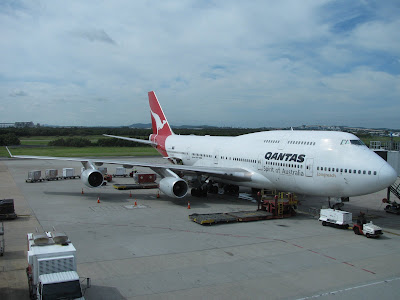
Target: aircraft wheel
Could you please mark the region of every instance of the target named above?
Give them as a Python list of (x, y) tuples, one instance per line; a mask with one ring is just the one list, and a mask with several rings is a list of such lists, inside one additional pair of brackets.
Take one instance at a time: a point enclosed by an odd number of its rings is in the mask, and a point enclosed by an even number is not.
[(322, 221), (322, 226), (326, 226), (327, 225), (326, 221)]
[(198, 195), (198, 190), (196, 188), (192, 188), (191, 191), (191, 195), (195, 197), (199, 196)]
[(359, 228), (357, 227), (353, 227), (353, 230), (356, 235), (360, 235)]

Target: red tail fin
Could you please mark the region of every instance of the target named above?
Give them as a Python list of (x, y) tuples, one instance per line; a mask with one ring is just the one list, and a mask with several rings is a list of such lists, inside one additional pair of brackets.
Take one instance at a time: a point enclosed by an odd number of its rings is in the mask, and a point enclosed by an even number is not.
[(155, 91), (150, 91), (152, 92), (148, 92), (149, 101), (152, 124), (153, 134), (155, 135), (164, 136), (168, 136), (173, 134), (173, 133), (166, 118), (160, 105), (154, 92)]

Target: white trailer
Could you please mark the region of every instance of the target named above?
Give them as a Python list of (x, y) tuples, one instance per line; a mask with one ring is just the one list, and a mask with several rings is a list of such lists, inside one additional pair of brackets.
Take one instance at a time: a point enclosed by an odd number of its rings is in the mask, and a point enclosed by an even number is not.
[[(76, 266), (76, 249), (65, 234), (61, 234), (56, 232), (46, 232), (43, 234), (36, 234), (28, 233), (27, 237), (28, 241), (28, 250), (27, 252), (28, 266), (26, 270), (28, 278), (29, 290), (31, 299), (84, 299), (79, 277)], [(87, 279), (87, 289), (90, 285), (90, 279)]]
[(125, 177), (127, 176), (126, 172), (126, 168), (122, 167), (116, 167), (116, 170), (114, 175), (113, 173), (113, 177)]
[(338, 227), (347, 229), (352, 223), (352, 213), (350, 213), (345, 211), (332, 209), (321, 209), (320, 212), (320, 216), (319, 221), (322, 221), (322, 226), (331, 225)]
[(74, 175), (75, 171), (74, 168), (63, 168), (63, 176), (64, 178), (68, 178), (75, 177), (75, 173)]

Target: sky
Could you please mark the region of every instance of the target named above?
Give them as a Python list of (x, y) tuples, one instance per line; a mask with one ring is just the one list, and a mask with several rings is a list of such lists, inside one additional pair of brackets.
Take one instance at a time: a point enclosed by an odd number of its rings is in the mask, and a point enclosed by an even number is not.
[(139, 1), (80, 1), (0, 0), (0, 122), (32, 121), (36, 123), (67, 126), (125, 126), (135, 123), (150, 123), (147, 91), (155, 91), (170, 125), (202, 125), (244, 127), (281, 127), (305, 125), (337, 125), (400, 129), (400, 0), (345, 0), (215, 1), (207, 0)]

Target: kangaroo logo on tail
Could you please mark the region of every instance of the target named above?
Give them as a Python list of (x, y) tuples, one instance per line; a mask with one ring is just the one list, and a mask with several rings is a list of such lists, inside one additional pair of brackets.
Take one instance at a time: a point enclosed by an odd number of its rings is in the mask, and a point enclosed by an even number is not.
[(156, 130), (155, 134), (159, 135), (158, 134), (159, 130), (161, 130), (167, 122), (165, 119), (162, 122), (159, 116), (151, 110), (150, 111), (154, 120), (156, 124)]

